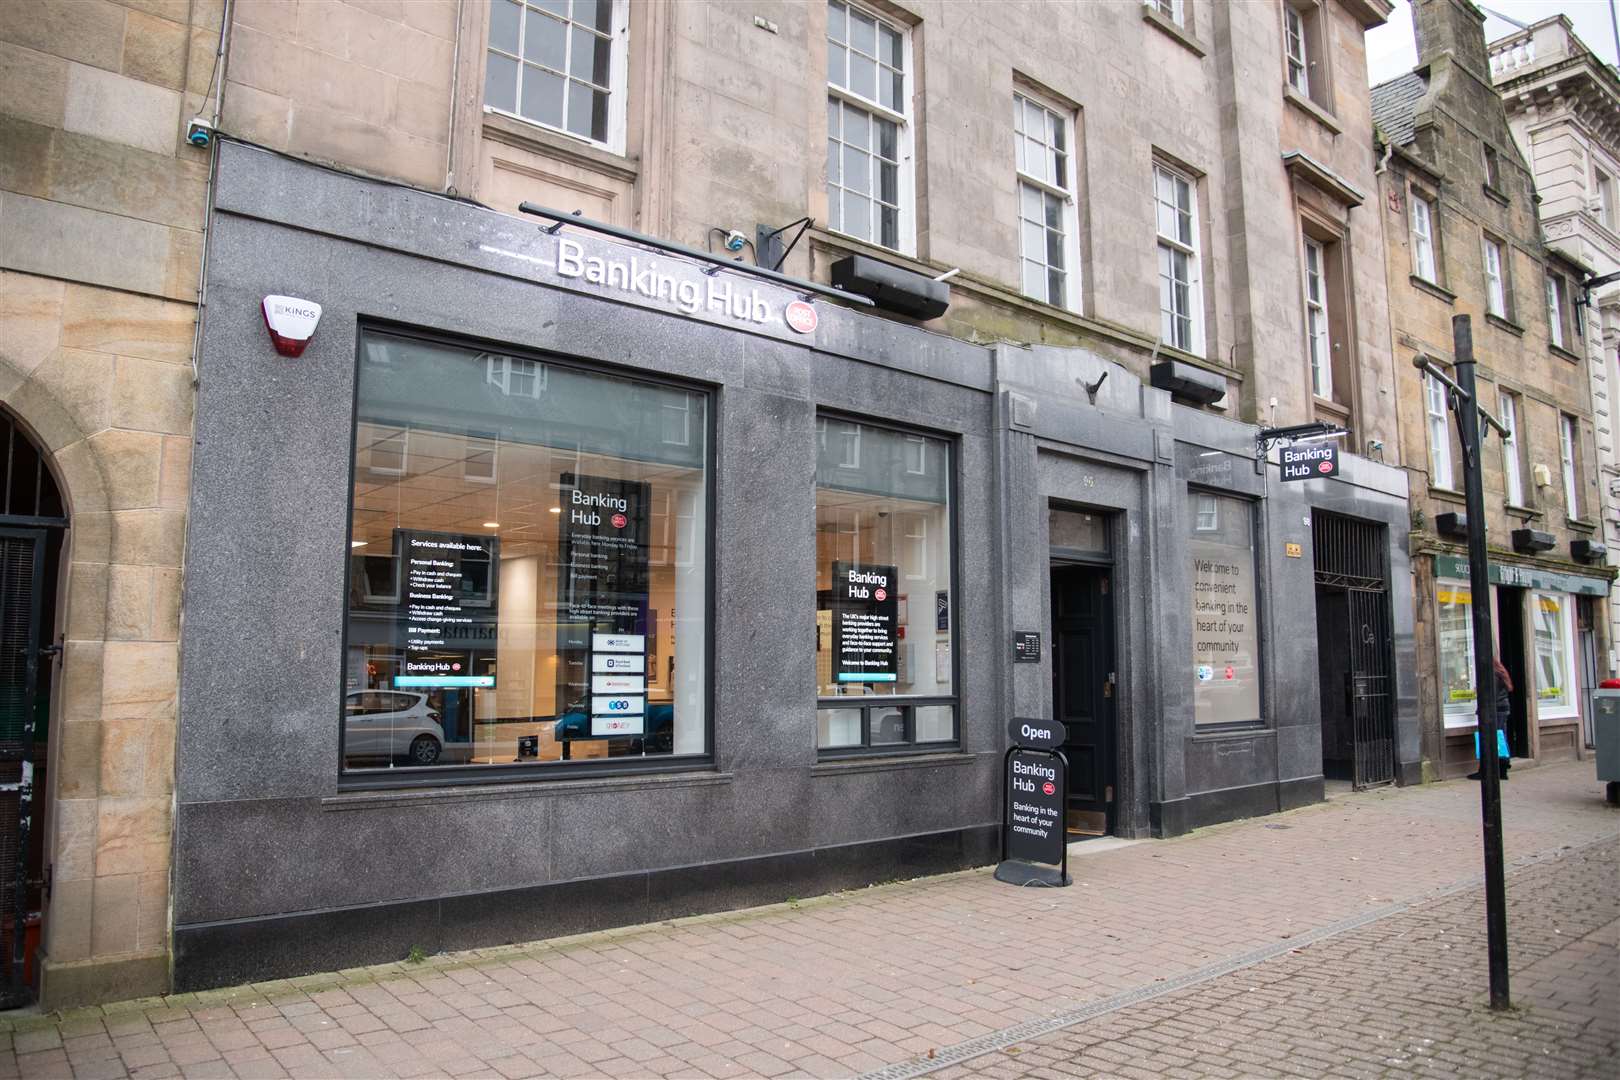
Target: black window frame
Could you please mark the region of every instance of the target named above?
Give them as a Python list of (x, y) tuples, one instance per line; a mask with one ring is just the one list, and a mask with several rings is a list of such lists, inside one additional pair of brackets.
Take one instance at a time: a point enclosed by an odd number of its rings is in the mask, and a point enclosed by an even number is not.
[(716, 767), (717, 567), (714, 545), (718, 524), (717, 482), (721, 395), (719, 386), (617, 364), (465, 334), (445, 332), (405, 323), (363, 317), (356, 320), (344, 528), (347, 535), (353, 526), (360, 380), (366, 336), (376, 334), (473, 352), (495, 350), (544, 365), (658, 385), (705, 397), (707, 404), (704, 457), (705, 494), (704, 527), (707, 532), (703, 626), (705, 638), (704, 687), (702, 702), (705, 751), (701, 754), (630, 758), (608, 758), (492, 765), (444, 766), (392, 765), (386, 768), (349, 769), (345, 764), (347, 669), (350, 624), (348, 562), (345, 568), (338, 685), (336, 775), (338, 792), (390, 789), (438, 788), (521, 783), (546, 784), (584, 779), (702, 772), (713, 773)]
[[(819, 762), (889, 756), (908, 756), (959, 751), (962, 737), (960, 621), (960, 575), (961, 519), (959, 505), (961, 435), (885, 420), (876, 420), (837, 408), (817, 407), (812, 431), (820, 431), (820, 421), (851, 423), (904, 435), (917, 435), (946, 444), (948, 455), (947, 469), (948, 531), (951, 540), (949, 586), (949, 641), (951, 649), (952, 694), (948, 695), (890, 695), (857, 699), (821, 696), (818, 685), (811, 738)], [(820, 712), (831, 709), (861, 711), (861, 741), (856, 745), (823, 748), (818, 745)], [(951, 707), (952, 732), (951, 739), (916, 743), (916, 708), (941, 705)], [(902, 713), (905, 738), (903, 742), (872, 742), (872, 713), (899, 708)], [(811, 565), (811, 598), (814, 603), (817, 566)], [(813, 509), (810, 527), (816, 528)], [(813, 481), (812, 493), (821, 486)]]

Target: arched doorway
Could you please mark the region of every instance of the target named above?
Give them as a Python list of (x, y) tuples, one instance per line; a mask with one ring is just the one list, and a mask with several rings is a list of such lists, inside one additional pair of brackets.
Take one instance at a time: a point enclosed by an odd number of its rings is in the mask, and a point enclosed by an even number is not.
[(0, 407), (0, 1008), (16, 1007), (35, 999), (38, 985), (38, 955), (42, 916), (49, 890), (44, 850), (46, 789), (51, 703), (60, 651), (57, 604), (63, 541), (68, 523), (66, 503), (40, 446), (9, 412)]

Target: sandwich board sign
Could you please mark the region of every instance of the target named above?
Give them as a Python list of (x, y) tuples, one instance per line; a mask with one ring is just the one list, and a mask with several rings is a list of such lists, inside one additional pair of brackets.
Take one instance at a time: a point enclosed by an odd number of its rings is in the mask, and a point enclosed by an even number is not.
[(1002, 841), (1002, 859), (995, 872), (995, 879), (1012, 884), (1056, 887), (1071, 884), (1067, 869), (1066, 813), (1068, 761), (1060, 748), (1065, 738), (1064, 725), (1055, 721), (1015, 717), (1009, 724), (1011, 747), (1004, 758), (1004, 799)]

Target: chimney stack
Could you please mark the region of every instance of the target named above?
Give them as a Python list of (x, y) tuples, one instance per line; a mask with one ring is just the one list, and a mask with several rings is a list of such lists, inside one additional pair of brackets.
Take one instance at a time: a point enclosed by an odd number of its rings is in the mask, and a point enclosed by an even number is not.
[(1449, 55), (1454, 63), (1468, 71), (1486, 85), (1492, 83), (1483, 26), (1485, 14), (1467, 0), (1413, 0), (1412, 6), (1419, 65), (1429, 66), (1443, 56)]

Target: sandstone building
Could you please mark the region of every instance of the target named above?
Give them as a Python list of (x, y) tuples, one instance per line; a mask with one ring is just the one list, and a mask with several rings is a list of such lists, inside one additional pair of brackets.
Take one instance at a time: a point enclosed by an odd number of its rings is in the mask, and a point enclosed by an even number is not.
[[(1620, 175), (1620, 78), (1576, 37), (1567, 17), (1555, 16), (1490, 44), (1491, 72), (1504, 101), (1515, 139), (1534, 175), (1545, 242), (1577, 271), (1566, 282), (1571, 320), (1583, 330), (1576, 340), (1585, 359), (1592, 397), (1595, 459), (1585, 467), (1598, 473), (1597, 511), (1587, 516), (1600, 519), (1602, 541), (1610, 567), (1620, 562), (1620, 462), (1617, 458), (1614, 425), (1615, 362), (1620, 356), (1620, 282), (1595, 283), (1620, 271), (1620, 221), (1615, 178)], [(1607, 653), (1599, 655), (1599, 669), (1614, 671), (1619, 609), (1611, 590), (1608, 611)], [(1583, 705), (1583, 743), (1593, 745), (1591, 711)]]
[[(28, 981), (42, 968), (52, 999), (63, 1003), (152, 992), (169, 981), (169, 893), (181, 574), (192, 449), (195, 314), (209, 182), (209, 154), (186, 144), (187, 120), (214, 107), (209, 81), (221, 36), (220, 4), (90, 1), (0, 5), (0, 421), (6, 476), (3, 515), (7, 612), (4, 743), (8, 858), (15, 852), (19, 778), (30, 788), (33, 828), (23, 887), (25, 909), (43, 913), (24, 933)], [(18, 875), (7, 868), (6, 991), (26, 981), (14, 968), (12, 922)], [(24, 651), (34, 652), (39, 668), (38, 712), (26, 706)], [(32, 738), (23, 738), (24, 714), (34, 718)], [(37, 563), (43, 572), (36, 588), (27, 571)]]
[(1611, 577), (1603, 561), (1594, 460), (1594, 426), (1585, 339), (1594, 331), (1572, 304), (1582, 268), (1543, 243), (1533, 180), (1493, 85), (1479, 10), (1462, 0), (1420, 0), (1414, 6), (1420, 64), (1413, 72), (1372, 89), (1380, 166), (1379, 193), (1388, 253), (1388, 297), (1397, 363), (1404, 464), (1411, 480), (1412, 550), (1417, 599), (1417, 653), (1425, 757), (1443, 777), (1472, 771), (1475, 698), (1472, 633), (1468, 579), (1460, 451), (1442, 386), (1410, 366), (1418, 352), (1445, 364), (1452, 359), (1452, 316), (1471, 315), (1482, 406), (1501, 418), (1514, 436), (1487, 440), (1483, 457), (1496, 647), (1515, 684), (1508, 741), (1514, 757), (1553, 758), (1578, 755), (1583, 694), (1610, 672), (1605, 602)]

